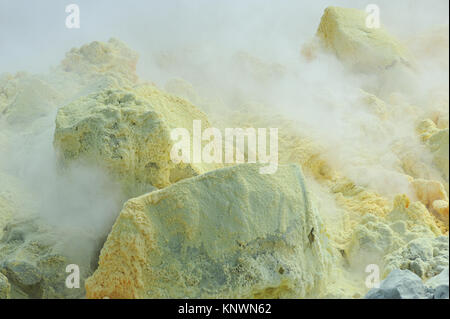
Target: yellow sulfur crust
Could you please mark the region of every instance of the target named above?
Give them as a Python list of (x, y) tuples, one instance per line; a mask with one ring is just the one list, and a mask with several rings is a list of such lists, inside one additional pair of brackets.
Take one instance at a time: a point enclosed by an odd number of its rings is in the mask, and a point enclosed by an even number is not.
[(274, 175), (263, 175), (258, 173), (258, 164), (240, 164), (181, 181), (171, 186), (127, 201), (102, 250), (97, 271), (86, 281), (87, 297), (92, 298), (247, 298), (251, 297), (272, 298), (318, 297), (324, 292), (332, 260), (320, 218), (311, 199), (300, 168), (295, 165), (280, 166)]

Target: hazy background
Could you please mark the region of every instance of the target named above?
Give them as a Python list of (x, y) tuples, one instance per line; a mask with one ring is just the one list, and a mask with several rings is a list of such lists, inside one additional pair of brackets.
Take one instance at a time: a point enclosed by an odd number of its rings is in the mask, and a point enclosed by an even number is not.
[[(318, 0), (312, 1), (276, 0), (171, 0), (167, 1), (145, 0), (120, 1), (116, 0), (86, 0), (72, 1), (50, 0), (40, 1), (18, 0), (0, 0), (0, 72), (15, 72), (19, 70), (27, 70), (31, 72), (47, 71), (50, 65), (57, 65), (68, 50), (94, 40), (105, 41), (112, 37), (117, 37), (139, 52), (141, 56), (138, 72), (151, 78), (149, 71), (152, 67), (151, 56), (145, 52), (193, 46), (207, 48), (213, 48), (213, 52), (239, 48), (260, 55), (265, 55), (271, 60), (297, 54), (301, 43), (315, 33), (323, 11), (329, 4), (364, 9), (368, 3), (376, 3), (380, 8), (382, 22), (396, 33), (412, 34), (432, 24), (448, 23), (448, 0), (410, 0), (380, 1), (350, 0), (344, 1)], [(80, 9), (81, 29), (66, 29), (65, 24), (66, 15), (65, 6), (71, 3), (79, 4)]]
[[(349, 72), (334, 55), (324, 54), (312, 62), (302, 60), (300, 54), (301, 47), (313, 38), (325, 8), (331, 5), (364, 9), (370, 2), (379, 5), (382, 25), (404, 42), (437, 26), (448, 24), (448, 0), (381, 0), (377, 1), (345, 0), (296, 1), (292, 0), (216, 0), (126, 1), (110, 0), (48, 1), (0, 0), (0, 73), (25, 70), (31, 73), (47, 72), (51, 66), (57, 66), (71, 48), (79, 47), (92, 41), (106, 41), (112, 37), (118, 38), (140, 54), (137, 72), (142, 79), (152, 81), (162, 88), (170, 78), (180, 77), (192, 83), (196, 89), (201, 88), (201, 93), (225, 101), (223, 107), (240, 107), (243, 102), (255, 100), (297, 122), (301, 134), (311, 137), (325, 149), (323, 157), (336, 168), (358, 183), (376, 190), (390, 197), (402, 192), (409, 192), (405, 175), (399, 173), (399, 160), (392, 147), (400, 141), (416, 160), (431, 166), (432, 158), (419, 139), (415, 131), (418, 120), (427, 118), (438, 105), (429, 105), (436, 91), (448, 86), (448, 62), (445, 68), (436, 60), (433, 52), (420, 62), (419, 72), (408, 78), (395, 79), (393, 84), (407, 87), (399, 101), (405, 100), (404, 105), (389, 106), (395, 113), (388, 121), (384, 121), (361, 106), (360, 88), (384, 86), (384, 79), (372, 78), (372, 74), (356, 74)], [(237, 52), (245, 52), (270, 67), (278, 63), (284, 68), (284, 73), (265, 82), (247, 76), (246, 71), (235, 65), (233, 58)], [(65, 7), (72, 2), (80, 7), (80, 29), (68, 29), (65, 24), (66, 16)], [(44, 139), (28, 144), (38, 145), (43, 140), (50, 151), (55, 113), (51, 113), (48, 118), (50, 125)], [(161, 66), (157, 57), (162, 53), (169, 55), (168, 66)], [(410, 112), (410, 104), (418, 106), (419, 112)], [(442, 52), (436, 52), (436, 56), (442, 56)], [(213, 106), (220, 112), (220, 106)]]
[[(368, 186), (389, 196), (408, 191), (406, 177), (399, 173), (399, 160), (393, 152), (393, 146), (400, 141), (411, 151), (416, 159), (431, 166), (432, 158), (419, 139), (415, 131), (417, 120), (424, 119), (433, 112), (436, 105), (429, 105), (435, 91), (448, 87), (448, 69), (435, 61), (432, 53), (411, 78), (402, 78), (393, 84), (406, 87), (403, 93), (404, 105), (388, 106), (396, 113), (386, 122), (361, 107), (360, 88), (382, 86), (384, 81), (367, 74), (352, 74), (332, 55), (324, 54), (311, 63), (300, 59), (301, 46), (313, 39), (325, 7), (332, 5), (365, 9), (367, 4), (373, 3), (379, 5), (381, 21), (391, 33), (405, 41), (434, 27), (448, 23), (448, 0), (405, 0), (401, 1), (323, 0), (316, 1), (272, 0), (189, 0), (154, 1), (82, 0), (71, 2), (52, 0), (42, 1), (0, 0), (0, 73), (24, 70), (33, 73), (47, 72), (51, 66), (57, 66), (69, 49), (94, 41), (106, 41), (112, 37), (118, 38), (140, 54), (138, 73), (143, 79), (151, 81), (164, 88), (166, 81), (174, 77), (182, 77), (207, 94), (225, 101), (224, 107), (241, 106), (236, 104), (256, 99), (273, 110), (297, 121), (301, 133), (311, 137), (326, 150), (323, 156), (338, 169), (361, 185)], [(248, 77), (244, 70), (234, 66), (233, 57), (238, 52), (246, 52), (269, 66), (279, 63), (286, 69), (280, 78), (273, 78), (264, 83), (258, 79)], [(67, 29), (65, 23), (66, 17), (65, 6), (71, 3), (79, 4), (81, 29)], [(163, 52), (170, 56), (169, 67), (161, 67), (156, 58)], [(45, 140), (50, 150), (53, 131), (53, 125), (48, 128)], [(419, 112), (409, 112), (410, 104), (418, 105)], [(47, 119), (53, 124), (55, 112)]]

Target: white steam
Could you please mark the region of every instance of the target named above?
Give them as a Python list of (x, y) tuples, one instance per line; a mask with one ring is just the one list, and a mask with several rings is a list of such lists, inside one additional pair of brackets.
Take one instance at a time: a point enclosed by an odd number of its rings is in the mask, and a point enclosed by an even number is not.
[[(313, 38), (324, 10), (329, 4), (364, 9), (371, 1), (280, 1), (270, 0), (225, 1), (187, 0), (159, 1), (73, 1), (80, 6), (81, 27), (78, 31), (65, 29), (65, 4), (60, 1), (18, 1), (0, 0), (0, 71), (14, 72), (24, 69), (31, 72), (43, 72), (56, 65), (71, 48), (96, 40), (104, 41), (111, 37), (117, 37), (141, 54), (138, 75), (162, 87), (171, 78), (180, 77), (190, 82), (200, 92), (222, 100), (227, 108), (236, 108), (246, 101), (255, 100), (298, 123), (298, 132), (313, 137), (325, 150), (323, 156), (329, 163), (359, 184), (367, 186), (387, 196), (409, 192), (407, 179), (399, 171), (399, 158), (393, 151), (393, 146), (401, 142), (423, 162), (431, 165), (431, 157), (414, 132), (418, 115), (408, 113), (410, 104), (416, 105), (418, 114), (424, 118), (435, 110), (431, 102), (434, 91), (448, 84), (448, 69), (426, 57), (421, 58), (419, 72), (396, 83), (403, 93), (397, 102), (387, 101), (387, 108), (396, 108), (389, 120), (383, 120), (362, 105), (360, 88), (378, 92), (385, 83), (373, 75), (352, 74), (333, 56), (322, 52), (314, 61), (307, 61), (300, 56), (301, 47)], [(0, 123), (0, 133), (8, 137), (8, 154), (1, 154), (0, 163), (8, 173), (21, 179), (33, 193), (40, 216), (70, 233), (76, 233), (80, 228), (89, 233), (106, 234), (124, 200), (117, 186), (112, 183), (105, 174), (96, 168), (74, 167), (63, 173), (57, 169), (52, 142), (55, 116), (55, 111), (42, 119), (41, 126), (46, 127), (37, 134), (27, 134), (12, 130), (4, 123)], [(438, 25), (448, 24), (448, 1), (384, 1), (376, 1), (380, 8), (382, 23), (394, 34), (405, 40)], [(269, 65), (280, 65), (283, 73), (263, 81), (250, 76), (246, 71), (236, 66), (234, 59), (239, 52), (245, 52)]]

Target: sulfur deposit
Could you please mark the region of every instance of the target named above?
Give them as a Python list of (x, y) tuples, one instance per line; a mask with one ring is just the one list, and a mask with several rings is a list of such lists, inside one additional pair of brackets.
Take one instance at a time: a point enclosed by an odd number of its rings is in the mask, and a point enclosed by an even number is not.
[[(200, 36), (201, 45), (191, 39), (180, 45), (175, 38), (153, 39), (154, 34), (137, 43), (139, 54), (118, 39), (91, 42), (69, 50), (58, 64), (42, 75), (25, 72), (0, 74), (0, 298), (435, 298), (448, 298), (449, 156), (448, 26), (416, 27), (421, 32), (401, 32), (383, 20), (379, 28), (368, 26), (366, 11), (350, 8), (324, 7), (301, 43), (296, 43), (304, 30), (288, 28), (261, 32), (255, 25), (249, 28), (258, 32), (244, 41), (249, 46), (231, 45), (221, 32)], [(173, 133), (178, 128), (195, 137), (194, 122), (200, 120), (202, 129), (212, 128), (222, 133), (229, 128), (277, 130), (277, 171), (273, 174), (260, 174), (262, 152), (257, 152), (256, 163), (249, 163), (250, 149), (244, 150), (245, 163), (232, 162), (174, 161), (172, 152), (177, 142)], [(79, 289), (67, 286), (68, 270), (74, 265), (79, 268)], [(189, 139), (189, 155), (193, 159), (195, 138)], [(378, 289), (367, 283), (377, 273)], [(251, 46), (263, 34), (263, 46)], [(128, 43), (135, 48), (138, 31)], [(244, 137), (245, 146), (250, 145), (251, 135)], [(202, 149), (209, 141), (202, 139)]]
[(127, 192), (137, 195), (140, 190), (150, 190), (154, 187), (160, 188), (165, 187), (181, 179), (201, 174), (219, 166), (215, 164), (187, 164), (183, 163), (175, 164), (170, 158), (174, 142), (171, 138), (171, 130), (175, 128), (187, 128), (192, 136), (192, 124), (194, 120), (200, 120), (206, 128), (210, 126), (206, 115), (191, 104), (183, 100), (164, 93), (152, 86), (142, 85), (129, 90), (123, 89), (101, 91), (82, 98), (60, 109), (56, 117), (55, 148), (61, 152), (61, 160), (64, 164), (74, 160), (83, 160), (106, 168), (119, 178)]
[(387, 69), (393, 67), (398, 63), (409, 67), (412, 63), (412, 58), (406, 47), (405, 47), (382, 27), (371, 27), (366, 23), (367, 14), (360, 10), (348, 8), (332, 7), (328, 7), (324, 12), (319, 26), (317, 32), (317, 36), (322, 39), (325, 47), (331, 49), (341, 59), (345, 62), (362, 71), (370, 71)]
[(332, 261), (322, 223), (310, 195), (300, 167), (293, 165), (280, 167), (274, 175), (260, 175), (256, 165), (242, 164), (181, 181), (169, 187), (128, 201), (118, 218), (102, 250), (97, 271), (86, 283), (88, 298), (185, 298), (283, 298), (318, 297), (324, 292)]

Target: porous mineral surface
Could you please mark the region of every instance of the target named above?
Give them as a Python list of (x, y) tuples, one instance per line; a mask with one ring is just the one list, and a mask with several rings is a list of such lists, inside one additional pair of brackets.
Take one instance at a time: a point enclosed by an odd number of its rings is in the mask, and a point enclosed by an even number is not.
[[(163, 89), (137, 77), (138, 54), (117, 39), (93, 42), (70, 50), (60, 64), (48, 73), (36, 75), (23, 72), (0, 75), (0, 298), (397, 298), (448, 298), (449, 159), (448, 82), (435, 85), (429, 79), (439, 72), (448, 74), (448, 28), (438, 27), (410, 39), (396, 38), (386, 27), (368, 28), (365, 11), (331, 6), (325, 10), (314, 38), (301, 49), (301, 73), (279, 62), (268, 61), (241, 50), (233, 53), (223, 75), (214, 77), (220, 87), (229, 85), (228, 79), (240, 79), (222, 96), (208, 86), (211, 76), (198, 81), (206, 73), (195, 60), (193, 81), (177, 77), (169, 79)], [(258, 163), (175, 163), (171, 157), (173, 128), (183, 128), (193, 137), (193, 121), (198, 120), (204, 128), (278, 128), (278, 170), (273, 174), (260, 174)], [(194, 50), (161, 54), (155, 59), (160, 69), (169, 73), (185, 67)], [(334, 64), (346, 76), (328, 81), (304, 82), (323, 63), (330, 78)], [(80, 270), (80, 289), (67, 287), (68, 265), (77, 265)], [(377, 269), (379, 286), (367, 285), (368, 269)], [(438, 68), (431, 75), (425, 72), (430, 66)], [(298, 91), (310, 92), (315, 94), (295, 96)], [(307, 117), (319, 108), (319, 117)], [(285, 113), (283, 106), (290, 103), (294, 105)], [(214, 73), (222, 70), (215, 62)], [(345, 87), (334, 82), (347, 81)]]
[(191, 104), (184, 100), (165, 93), (150, 85), (142, 85), (128, 89), (107, 89), (79, 99), (59, 109), (56, 119), (55, 140), (55, 147), (60, 153), (60, 161), (65, 164), (75, 160), (83, 160), (106, 168), (116, 176), (124, 186), (126, 192), (136, 196), (155, 187), (159, 188), (164, 187), (183, 178), (194, 176), (219, 167), (219, 165), (201, 163), (189, 164), (181, 163), (175, 164), (170, 157), (174, 142), (171, 138), (171, 130), (175, 128), (186, 128), (192, 137), (192, 124), (194, 120), (201, 121), (203, 129), (210, 126), (206, 115)]
[(95, 298), (109, 297), (114, 298), (253, 298), (257, 297), (272, 298), (318, 297), (323, 294), (331, 268), (332, 260), (323, 226), (314, 203), (311, 198), (301, 169), (297, 165), (281, 166), (274, 175), (258, 175), (258, 166), (254, 164), (243, 164), (217, 170), (196, 177), (184, 180), (169, 187), (132, 199), (126, 203), (113, 228), (101, 253), (98, 269), (86, 283), (88, 297)]

